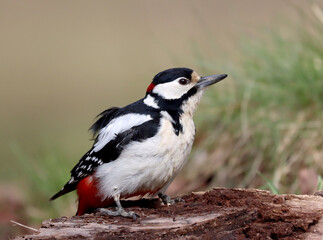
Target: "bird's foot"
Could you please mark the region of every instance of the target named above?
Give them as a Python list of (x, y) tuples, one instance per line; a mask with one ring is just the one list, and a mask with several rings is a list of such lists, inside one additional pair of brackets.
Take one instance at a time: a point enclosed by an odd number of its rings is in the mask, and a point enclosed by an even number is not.
[(95, 211), (102, 215), (109, 216), (120, 216), (124, 217), (131, 218), (134, 220), (135, 220), (140, 216), (135, 213), (136, 212), (130, 211), (128, 212), (123, 209), (124, 208), (118, 208), (117, 206), (116, 211), (112, 211), (105, 208), (99, 208)]
[(158, 196), (162, 201), (165, 205), (171, 205), (177, 202), (186, 202), (183, 199), (178, 197), (178, 198), (171, 199), (168, 195), (161, 193), (159, 193)]

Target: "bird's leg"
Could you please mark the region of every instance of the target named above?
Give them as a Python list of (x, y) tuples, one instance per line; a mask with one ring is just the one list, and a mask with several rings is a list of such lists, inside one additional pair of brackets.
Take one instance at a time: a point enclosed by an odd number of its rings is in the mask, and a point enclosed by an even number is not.
[(118, 196), (114, 196), (114, 200), (117, 206), (116, 209), (116, 211), (112, 211), (105, 208), (98, 208), (97, 211), (98, 212), (103, 215), (114, 216), (120, 216), (124, 217), (131, 218), (134, 220), (136, 220), (138, 216), (137, 214), (132, 211), (127, 212), (127, 211), (123, 210), (125, 209), (121, 206), (120, 199), (120, 195), (116, 195)]
[(184, 200), (183, 199), (178, 197), (179, 198), (172, 199), (167, 195), (162, 193), (158, 193), (158, 196), (162, 201), (165, 205), (171, 205), (177, 202), (184, 202)]

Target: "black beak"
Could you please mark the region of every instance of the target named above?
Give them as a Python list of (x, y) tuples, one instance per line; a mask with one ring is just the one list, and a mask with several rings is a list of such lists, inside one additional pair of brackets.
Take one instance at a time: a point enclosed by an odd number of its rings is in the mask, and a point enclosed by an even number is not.
[(203, 89), (220, 81), (226, 78), (227, 76), (227, 74), (221, 74), (219, 75), (214, 75), (201, 77), (200, 79), (195, 86), (198, 90)]

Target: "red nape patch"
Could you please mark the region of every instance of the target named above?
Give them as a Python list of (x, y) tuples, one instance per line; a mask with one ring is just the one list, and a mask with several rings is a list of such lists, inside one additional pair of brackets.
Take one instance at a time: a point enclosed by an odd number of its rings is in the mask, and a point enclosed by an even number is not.
[(151, 92), (154, 88), (155, 86), (155, 84), (151, 83), (147, 89), (147, 93)]
[(80, 181), (77, 186), (77, 193), (79, 198), (79, 202), (78, 206), (77, 215), (82, 215), (86, 213), (90, 210), (95, 208), (104, 207), (109, 205), (114, 202), (113, 201), (112, 199), (107, 199), (103, 201), (102, 200), (101, 196), (98, 194), (97, 183), (92, 176), (88, 176)]

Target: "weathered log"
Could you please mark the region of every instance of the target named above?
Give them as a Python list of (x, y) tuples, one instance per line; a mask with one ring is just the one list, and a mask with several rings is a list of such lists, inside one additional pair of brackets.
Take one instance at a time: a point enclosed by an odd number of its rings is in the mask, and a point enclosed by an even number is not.
[(127, 210), (135, 211), (140, 217), (136, 220), (119, 217), (111, 217), (88, 214), (78, 217), (52, 219), (44, 221), (37, 234), (20, 237), (15, 239), (114, 239), (118, 238), (137, 239), (256, 239), (323, 239), (323, 198), (319, 196), (299, 195), (274, 195), (267, 191), (252, 189), (232, 189), (216, 188), (207, 192), (192, 193), (182, 197), (185, 201), (169, 206), (162, 205), (158, 199), (149, 200), (127, 201), (121, 202)]

